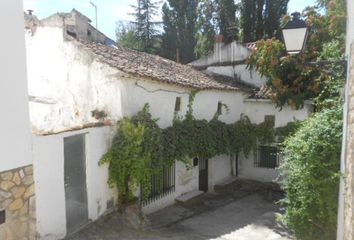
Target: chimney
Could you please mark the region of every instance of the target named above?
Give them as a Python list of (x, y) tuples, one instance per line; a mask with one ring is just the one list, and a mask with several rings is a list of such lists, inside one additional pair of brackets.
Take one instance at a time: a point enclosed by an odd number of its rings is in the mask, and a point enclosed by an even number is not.
[(220, 56), (222, 46), (224, 46), (224, 39), (223, 35), (215, 35), (214, 38), (214, 56), (218, 57), (219, 60)]
[(28, 11), (27, 9), (28, 15), (33, 15), (34, 10), (29, 9)]

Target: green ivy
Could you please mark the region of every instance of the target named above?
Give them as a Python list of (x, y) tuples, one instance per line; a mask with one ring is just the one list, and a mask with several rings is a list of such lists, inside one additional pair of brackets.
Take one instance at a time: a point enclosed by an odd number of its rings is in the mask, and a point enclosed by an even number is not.
[[(132, 200), (133, 196), (132, 192), (139, 186), (141, 186), (143, 194), (142, 198), (147, 198), (150, 191), (150, 176), (153, 174), (161, 174), (161, 169), (165, 166), (169, 166), (175, 161), (181, 161), (190, 166), (192, 158), (196, 157), (205, 158), (211, 158), (218, 155), (225, 154), (238, 154), (243, 152), (247, 157), (252, 150), (255, 151), (257, 143), (269, 143), (273, 142), (275, 133), (272, 122), (266, 121), (258, 125), (252, 124), (249, 118), (245, 116), (238, 121), (232, 124), (227, 124), (219, 120), (219, 114), (215, 114), (214, 118), (209, 121), (195, 119), (193, 115), (193, 102), (196, 92), (193, 92), (190, 96), (187, 113), (184, 118), (180, 117), (175, 113), (173, 125), (164, 129), (159, 128), (157, 124), (157, 119), (153, 119), (149, 111), (149, 106), (147, 103), (144, 107), (137, 115), (130, 118), (126, 117), (119, 123), (117, 132), (114, 138), (112, 146), (106, 154), (101, 158), (100, 164), (109, 163), (109, 182), (111, 186), (117, 185), (119, 192), (119, 197), (121, 201), (127, 201)], [(227, 110), (227, 106), (222, 106)]]

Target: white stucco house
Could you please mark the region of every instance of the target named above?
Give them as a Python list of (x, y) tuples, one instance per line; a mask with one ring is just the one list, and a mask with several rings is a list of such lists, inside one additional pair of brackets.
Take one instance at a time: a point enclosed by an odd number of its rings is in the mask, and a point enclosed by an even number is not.
[[(288, 122), (305, 119), (311, 111), (311, 106), (307, 103), (304, 109), (294, 110), (286, 106), (279, 112), (268, 98), (254, 98), (254, 91), (265, 82), (256, 72), (250, 72), (245, 69), (244, 63), (250, 51), (247, 47), (234, 43), (228, 46), (215, 47), (216, 51), (213, 55), (187, 65), (183, 65), (157, 56), (139, 52), (116, 46), (111, 46), (112, 42), (89, 24), (89, 19), (74, 9), (71, 13), (58, 13), (40, 21), (34, 16), (26, 15), (26, 35), (29, 107), (32, 136), (32, 153), (36, 200), (36, 230), (38, 239), (60, 239), (73, 232), (89, 221), (93, 221), (112, 209), (116, 201), (117, 189), (110, 189), (107, 184), (108, 176), (107, 166), (99, 167), (97, 162), (108, 149), (115, 131), (115, 123), (125, 116), (132, 116), (142, 109), (145, 103), (149, 103), (151, 114), (158, 119), (159, 126), (163, 128), (172, 125), (176, 102), (180, 102), (179, 114), (186, 114), (189, 95), (193, 90), (198, 90), (193, 106), (195, 118), (210, 120), (214, 115), (220, 102), (228, 106), (229, 112), (219, 118), (226, 123), (233, 123), (246, 114), (254, 124), (263, 122), (266, 116), (274, 116), (276, 127), (285, 126)], [(237, 172), (238, 177), (254, 179), (262, 181), (273, 181), (279, 173), (276, 168), (263, 168), (254, 154), (247, 158), (240, 156), (239, 162), (230, 162), (229, 156), (223, 155), (201, 162), (191, 169), (187, 169), (183, 163), (177, 161), (169, 174), (171, 187), (169, 192), (162, 197), (153, 199), (143, 206), (143, 212), (149, 213), (172, 204), (178, 196), (197, 190), (213, 191), (214, 185), (233, 177), (231, 172)], [(200, 178), (200, 171), (206, 171), (206, 177)], [(104, 113), (104, 119), (100, 118), (97, 113)]]

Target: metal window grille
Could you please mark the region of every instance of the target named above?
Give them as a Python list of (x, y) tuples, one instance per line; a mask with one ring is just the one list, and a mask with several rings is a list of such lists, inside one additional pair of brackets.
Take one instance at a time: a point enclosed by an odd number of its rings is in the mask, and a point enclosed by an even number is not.
[(273, 169), (279, 166), (280, 158), (281, 160), (281, 155), (277, 147), (275, 146), (259, 146), (255, 159), (254, 166), (257, 168), (266, 168)]
[(169, 167), (163, 167), (162, 172), (162, 174), (154, 175), (151, 176), (150, 187), (150, 192), (147, 198), (143, 200), (142, 201), (140, 205), (145, 206), (170, 194), (174, 192), (175, 190), (175, 163), (174, 163)]

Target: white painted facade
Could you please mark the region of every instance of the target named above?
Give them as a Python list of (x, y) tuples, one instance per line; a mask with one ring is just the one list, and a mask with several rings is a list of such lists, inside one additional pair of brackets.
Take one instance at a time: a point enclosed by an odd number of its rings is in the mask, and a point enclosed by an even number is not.
[(34, 174), (37, 206), (37, 231), (40, 239), (60, 239), (66, 236), (66, 217), (65, 202), (64, 179), (64, 137), (67, 137), (79, 134), (86, 134), (85, 138), (86, 154), (86, 169), (89, 219), (93, 221), (97, 219), (107, 211), (107, 205), (118, 196), (115, 189), (110, 189), (107, 184), (108, 176), (108, 166), (97, 166), (101, 157), (108, 149), (114, 132), (111, 127), (102, 127), (100, 128), (91, 128), (70, 132), (46, 136), (34, 136), (33, 141)]
[(0, 16), (0, 25), (3, 36), (12, 36), (0, 38), (0, 50), (1, 54), (0, 61), (0, 73), (1, 77), (0, 86), (0, 108), (2, 112), (0, 122), (0, 152), (1, 156), (0, 165), (0, 172), (32, 164), (31, 151), (31, 139), (29, 121), (28, 96), (27, 93), (26, 64), (24, 31), (23, 12), (22, 1), (0, 1), (0, 8), (3, 12)]
[[(87, 187), (89, 206), (89, 218), (94, 221), (106, 211), (106, 203), (117, 195), (114, 190), (109, 189), (107, 183), (108, 174), (107, 167), (99, 167), (97, 163), (109, 147), (114, 131), (112, 127), (92, 128), (46, 136), (40, 136), (46, 133), (52, 133), (64, 131), (100, 121), (92, 117), (91, 110), (104, 110), (108, 115), (107, 119), (114, 123), (123, 117), (133, 115), (142, 109), (145, 103), (149, 103), (152, 116), (159, 119), (158, 123), (161, 128), (170, 126), (173, 120), (176, 97), (181, 97), (181, 116), (185, 115), (191, 89), (133, 77), (103, 63), (91, 52), (75, 41), (64, 40), (62, 27), (38, 26), (34, 34), (28, 32), (27, 39), (28, 82), (30, 99), (30, 118), (34, 135), (33, 152), (36, 189), (38, 232), (42, 239), (56, 239), (66, 236), (63, 138), (75, 134), (86, 133), (86, 143)], [(275, 115), (277, 126), (284, 126), (289, 121), (305, 119), (309, 113), (309, 107), (296, 112), (285, 106), (280, 113), (269, 100), (245, 100), (248, 95), (242, 91), (205, 90), (197, 93), (193, 104), (194, 116), (198, 119), (210, 119), (214, 116), (219, 101), (227, 105), (230, 111), (221, 115), (219, 119), (229, 124), (239, 120), (242, 115), (248, 115), (254, 124), (262, 122), (265, 115)], [(172, 204), (177, 196), (198, 189), (199, 185), (198, 178), (199, 170), (197, 166), (188, 170), (182, 162), (176, 162), (175, 192), (144, 207), (144, 213), (150, 213)], [(209, 190), (213, 191), (213, 186), (231, 177), (231, 165), (229, 156), (223, 155), (209, 159)], [(239, 176), (266, 181), (273, 181), (278, 171), (265, 169), (254, 169), (253, 158), (240, 159)], [(245, 50), (240, 48), (242, 55)]]
[(214, 44), (214, 52), (211, 54), (189, 63), (191, 66), (205, 70), (207, 73), (226, 76), (247, 84), (258, 88), (266, 84), (266, 79), (260, 75), (257, 71), (247, 68), (246, 60), (252, 52), (245, 46), (234, 41), (226, 45), (222, 43), (216, 42)]

